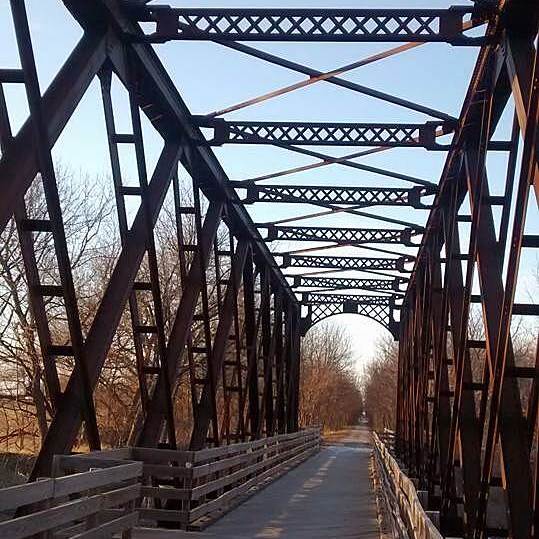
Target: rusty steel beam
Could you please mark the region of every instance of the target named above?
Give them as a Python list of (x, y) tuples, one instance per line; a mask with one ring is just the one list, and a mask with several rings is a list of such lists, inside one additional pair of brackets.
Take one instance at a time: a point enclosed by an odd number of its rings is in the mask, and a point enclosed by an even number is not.
[(155, 31), (145, 36), (148, 41), (161, 43), (170, 40), (264, 41), (339, 42), (392, 42), (397, 41), (448, 42), (454, 45), (480, 45), (483, 39), (464, 35), (465, 17), (481, 14), (468, 6), (457, 6), (447, 9), (279, 9), (211, 8), (172, 8), (168, 6), (151, 5), (132, 9), (133, 14), (141, 21), (155, 23)]
[(252, 440), (258, 432), (260, 421), (259, 384), (258, 363), (258, 349), (257, 345), (260, 326), (257, 320), (254, 285), (255, 278), (252, 251), (251, 247), (246, 255), (246, 260), (244, 266), (243, 285), (245, 324), (245, 330), (247, 361), (247, 373), (248, 405), (249, 427)]
[(329, 277), (311, 277), (299, 275), (293, 277), (293, 288), (307, 287), (316, 288), (321, 288), (333, 290), (345, 289), (364, 290), (370, 290), (388, 292), (401, 292), (400, 285), (407, 281), (401, 277), (393, 279), (363, 279), (351, 278)]
[(260, 309), (261, 331), (261, 358), (262, 368), (261, 379), (263, 379), (261, 409), (263, 420), (259, 424), (258, 436), (261, 436), (264, 431), (271, 437), (273, 430), (273, 406), (272, 367), (270, 354), (272, 345), (272, 329), (271, 318), (272, 288), (268, 268), (266, 267), (260, 267)]
[[(512, 351), (511, 330), (512, 315), (514, 307), (520, 256), (522, 248), (530, 188), (535, 182), (537, 170), (537, 131), (539, 124), (539, 57), (536, 50), (534, 60), (534, 77), (530, 84), (530, 98), (528, 106), (523, 149), (521, 172), (516, 196), (507, 272), (503, 288), (502, 308), (497, 327), (487, 329), (497, 329), (495, 349), (490, 351), (494, 358), (490, 360), (491, 372), (489, 382), (489, 392), (491, 396), (488, 417), (485, 453), (481, 477), (481, 486), (477, 514), (476, 535), (480, 535), (487, 524), (487, 507), (489, 492), (488, 486), (493, 473), (495, 454), (495, 448), (499, 435), (504, 455), (509, 452), (504, 445), (503, 436), (515, 436), (515, 432), (508, 433), (506, 413), (510, 403), (508, 395), (511, 386), (504, 380), (507, 371), (514, 362)], [(525, 504), (527, 498), (531, 507), (531, 496), (532, 478), (528, 477), (528, 486), (524, 481), (524, 477), (520, 477), (520, 485), (524, 493), (519, 497), (513, 492), (509, 492), (513, 531), (519, 529), (519, 534), (530, 533), (532, 522), (527, 529), (525, 521), (517, 527), (515, 523), (516, 518), (521, 519), (522, 515), (515, 515), (515, 509)], [(525, 429), (520, 428), (517, 435), (521, 446), (514, 449), (529, 457), (528, 434)], [(515, 481), (513, 490), (517, 488), (516, 474), (524, 472), (517, 469), (514, 473)], [(518, 442), (514, 437), (510, 443), (516, 446)], [(511, 472), (505, 471), (509, 481)]]
[(427, 209), (430, 207), (422, 203), (421, 197), (434, 194), (433, 190), (419, 186), (411, 188), (390, 188), (314, 185), (264, 185), (252, 184), (247, 187), (247, 194), (243, 202), (249, 204), (260, 202), (313, 204), (323, 206), (335, 204), (352, 205), (359, 208), (381, 205), (394, 206), (410, 206), (418, 209), (422, 208)]
[(411, 240), (412, 235), (418, 233), (410, 228), (404, 229), (381, 229), (359, 228), (319, 227), (284, 226), (266, 225), (259, 225), (258, 227), (267, 229), (266, 241), (286, 240), (291, 241), (330, 241), (338, 244), (351, 245), (356, 245), (366, 243), (397, 244), (402, 244), (406, 246), (415, 246)]
[[(69, 57), (43, 95), (41, 101), (41, 108), (43, 112), (43, 120), (49, 144), (54, 145), (92, 81), (107, 58), (107, 53), (114, 52), (115, 45), (107, 43), (107, 33), (92, 32), (84, 35), (80, 40)], [(4, 229), (13, 212), (15, 207), (29, 187), (38, 172), (38, 163), (37, 152), (33, 142), (32, 122), (27, 120), (5, 150), (0, 160), (0, 183), (3, 193), (0, 208), (0, 230)]]
[[(95, 387), (117, 327), (119, 323), (145, 252), (147, 229), (144, 222), (144, 211), (140, 208), (133, 222), (129, 237), (122, 249), (84, 344), (85, 355), (93, 359), (88, 365), (88, 373), (91, 385)], [(35, 479), (49, 473), (54, 454), (63, 454), (69, 451), (77, 435), (81, 421), (79, 406), (82, 396), (77, 376), (72, 375), (63, 394), (58, 410), (53, 418), (32, 472), (31, 478)], [(149, 186), (150, 207), (153, 225), (155, 223), (177, 164), (181, 149), (177, 143), (165, 145), (157, 164)]]
[(194, 416), (194, 424), (190, 444), (190, 450), (197, 450), (205, 447), (207, 434), (212, 416), (212, 393), (217, 385), (222, 369), (227, 343), (233, 323), (233, 317), (234, 307), (242, 280), (243, 271), (248, 249), (248, 242), (240, 241), (235, 254), (232, 272), (223, 301), (222, 309), (214, 339), (211, 359), (214, 365), (208, 376), (213, 376), (213, 380), (208, 379), (203, 388)]
[(384, 270), (404, 272), (406, 271), (404, 266), (407, 261), (407, 257), (393, 258), (375, 258), (361, 257), (317, 256), (291, 255), (285, 254), (280, 268), (296, 267), (311, 268), (319, 268), (362, 271), (363, 270)]
[(228, 121), (221, 119), (202, 117), (197, 117), (198, 126), (213, 129), (213, 137), (208, 141), (211, 145), (234, 144), (277, 144), (281, 146), (295, 145), (340, 146), (416, 147), (432, 150), (446, 150), (450, 147), (436, 142), (437, 131), (441, 129), (442, 134), (452, 133), (452, 123), (428, 122), (424, 124), (356, 123), (287, 122), (264, 121)]
[(287, 410), (286, 419), (288, 432), (293, 432), (299, 429), (299, 391), (300, 369), (300, 349), (301, 313), (299, 307), (295, 304), (289, 303), (287, 311), (287, 324), (288, 330), (287, 334), (286, 367), (287, 377), (286, 392), (286, 406)]
[[(537, 184), (537, 155), (534, 141), (537, 104), (536, 83), (532, 85), (539, 6), (515, 0), (502, 3), (503, 16), (492, 19), (487, 34), (492, 43), (481, 50), (442, 177), (410, 281), (402, 313), (399, 364), (398, 446), (401, 457), (421, 481), (428, 473), (429, 489), (437, 499), (441, 513), (442, 530), (449, 535), (461, 535), (479, 538), (495, 535), (531, 537), (534, 514), (533, 473), (530, 463), (530, 445), (536, 425), (537, 411), (535, 392), (537, 375), (533, 367), (527, 370), (516, 367), (510, 330), (511, 314), (531, 315), (539, 310), (535, 304), (523, 305), (514, 302), (514, 292), (518, 278), (518, 257), (523, 249), (536, 247), (536, 242), (524, 234), (526, 209), (535, 208), (527, 202), (527, 192)], [(504, 195), (495, 198), (490, 195), (485, 167), (486, 153), (493, 148), (490, 139), (512, 96), (515, 106), (517, 119), (528, 145), (522, 154), (521, 188), (516, 194), (513, 226), (509, 232), (512, 183), (518, 148), (514, 128), (507, 166)], [(480, 302), (485, 338), (470, 337), (470, 309), (473, 302)], [(470, 352), (478, 348), (485, 354), (482, 381), (474, 380)], [(521, 380), (531, 375), (532, 388), (527, 413), (523, 414)], [(468, 251), (463, 253), (459, 249), (459, 229), (470, 223)], [(459, 215), (459, 209), (466, 196), (470, 201), (471, 215)], [(512, 232), (507, 272), (503, 267), (507, 239)], [(434, 367), (434, 386), (426, 384), (426, 372)], [(494, 220), (493, 205), (502, 205), (501, 219)], [(472, 295), (476, 273), (480, 294)], [(494, 490), (503, 488), (503, 497), (493, 495)], [(439, 258), (442, 245), (446, 258)], [(432, 342), (432, 362), (428, 354)], [(424, 323), (431, 316), (430, 327)], [(425, 470), (424, 456), (429, 459)]]
[(274, 326), (275, 338), (274, 359), (276, 379), (275, 390), (275, 425), (277, 434), (281, 434), (286, 432), (285, 386), (285, 367), (284, 348), (285, 344), (284, 339), (284, 330), (283, 326), (284, 310), (283, 300), (281, 292), (277, 289), (274, 299)]

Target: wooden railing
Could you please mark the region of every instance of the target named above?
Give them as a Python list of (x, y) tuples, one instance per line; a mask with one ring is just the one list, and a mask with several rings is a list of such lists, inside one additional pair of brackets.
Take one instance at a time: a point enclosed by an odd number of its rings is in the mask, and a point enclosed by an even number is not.
[[(51, 538), (95, 539), (121, 533), (123, 539), (131, 538), (131, 529), (138, 523), (138, 513), (135, 508), (136, 501), (140, 498), (142, 469), (142, 464), (137, 462), (127, 462), (111, 467), (74, 474), (63, 477), (40, 480), (36, 482), (8, 488), (0, 490), (0, 512), (6, 520), (0, 523), (0, 538), (19, 539), (30, 537)], [(23, 516), (15, 516), (15, 511), (19, 511)]]
[[(379, 484), (379, 489), (384, 507), (383, 513), (389, 523), (393, 537), (401, 539), (442, 539), (443, 537), (432, 520), (437, 520), (438, 512), (428, 512), (424, 507), (425, 499), (422, 492), (418, 492), (413, 481), (404, 474), (388, 449), (386, 445), (376, 433), (374, 433), (374, 459), (376, 475), (376, 480)], [(391, 442), (391, 436), (386, 433), (384, 437), (386, 441)]]
[(55, 461), (56, 474), (71, 473), (92, 467), (116, 466), (126, 462), (138, 462), (142, 467), (139, 513), (141, 523), (148, 526), (195, 528), (207, 519), (219, 516), (235, 505), (239, 499), (254, 487), (273, 479), (303, 461), (320, 448), (320, 428), (311, 428), (295, 433), (285, 434), (253, 441), (197, 451), (186, 451), (137, 447), (90, 453), (85, 455), (56, 456)]
[(233, 506), (253, 488), (271, 480), (303, 461), (320, 448), (320, 428), (311, 428), (296, 433), (286, 434), (254, 441), (198, 451), (183, 451), (134, 447), (80, 454), (54, 456), (53, 477), (32, 483), (0, 490), (0, 538), (19, 539), (30, 537), (49, 539), (96, 539), (121, 534), (123, 539), (130, 539), (132, 528), (138, 524), (160, 527), (194, 528), (205, 519), (218, 516)]

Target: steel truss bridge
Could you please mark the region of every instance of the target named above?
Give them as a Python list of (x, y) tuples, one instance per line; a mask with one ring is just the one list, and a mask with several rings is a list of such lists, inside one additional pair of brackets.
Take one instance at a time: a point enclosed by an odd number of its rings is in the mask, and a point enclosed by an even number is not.
[[(340, 313), (360, 314), (384, 326), (399, 343), (396, 456), (439, 514), (442, 533), (452, 536), (528, 538), (539, 535), (539, 458), (538, 454), (539, 354), (536, 348), (533, 362), (524, 364), (515, 352), (515, 317), (537, 330), (538, 296), (518, 294), (524, 280), (521, 260), (537, 257), (539, 74), (537, 43), (539, 3), (523, 0), (483, 0), (443, 9), (273, 9), (171, 7), (144, 0), (63, 0), (66, 9), (84, 32), (47, 89), (41, 88), (24, 0), (10, 0), (19, 64), (0, 66), (0, 224), (3, 230), (13, 218), (17, 228), (33, 317), (41, 351), (44, 383), (51, 406), (49, 427), (31, 477), (49, 475), (54, 455), (70, 453), (82, 427), (91, 450), (102, 448), (93, 395), (118, 326), (125, 314), (131, 325), (140, 400), (129, 443), (134, 447), (178, 448), (174, 396), (184, 366), (188, 368), (193, 422), (189, 450), (298, 432), (301, 337), (317, 322)], [(99, 87), (122, 247), (89, 329), (84, 333), (52, 151), (94, 81)], [(204, 40), (303, 76), (301, 81), (203, 115), (191, 113), (160, 59), (160, 43)], [(458, 117), (346, 78), (345, 73), (433, 42), (474, 49), (478, 57)], [(413, 122), (238, 121), (226, 115), (315, 84), (330, 85), (412, 113)], [(268, 52), (250, 43), (268, 41), (312, 43), (396, 43), (370, 57), (324, 72)], [(230, 179), (214, 153), (233, 145), (267, 145), (313, 163), (245, 179)], [(171, 320), (166, 323), (156, 226), (169, 192), (172, 197), (181, 290)], [(427, 179), (367, 164), (367, 156), (407, 151), (418, 161), (427, 151), (446, 157), (441, 177)], [(5, 89), (11, 84), (24, 89), (30, 115), (17, 133), (13, 130)], [(40, 234), (53, 237), (56, 281), (45, 284), (34, 245)], [(143, 122), (149, 122), (164, 142), (154, 170), (148, 172)], [(36, 219), (25, 205), (25, 194), (36, 180), (42, 183), (47, 215)], [(68, 341), (57, 342), (51, 325), (50, 298), (61, 299)], [(133, 150), (137, 184), (128, 183), (119, 158), (123, 148)], [(301, 173), (325, 166), (326, 181), (302, 184)], [(338, 179), (342, 170), (371, 178), (376, 187)], [(73, 366), (66, 381), (58, 373), (61, 357)], [(117, 108), (114, 84), (124, 88), (125, 108)], [(507, 135), (498, 136), (497, 129), (507, 117), (514, 122)], [(120, 110), (129, 115), (131, 129), (121, 130)], [(137, 201), (134, 218), (128, 218), (128, 199)], [(334, 155), (331, 150), (349, 147), (353, 153)], [(275, 210), (280, 219), (261, 222)], [(150, 306), (150, 318), (143, 313), (142, 302)], [(492, 182), (493, 168), (503, 180)]]

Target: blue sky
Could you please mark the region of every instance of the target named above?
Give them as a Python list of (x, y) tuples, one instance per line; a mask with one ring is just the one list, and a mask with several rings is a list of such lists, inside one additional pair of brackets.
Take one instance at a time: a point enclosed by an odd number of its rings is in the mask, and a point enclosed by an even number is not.
[[(196, 114), (205, 114), (292, 83), (303, 80), (304, 76), (210, 43), (192, 42), (172, 42), (157, 47), (158, 52), (191, 111)], [(478, 49), (440, 44), (426, 44), (417, 48), (347, 73), (345, 78), (458, 116)], [(225, 116), (228, 119), (367, 122), (423, 122), (433, 118), (323, 82)], [(109, 166), (99, 86), (95, 80), (54, 149), (54, 158), (85, 174), (108, 176)], [(42, 90), (46, 88), (81, 35), (81, 30), (59, 0), (26, 0)], [(252, 43), (253, 46), (322, 71), (330, 70), (395, 46), (391, 44), (367, 44)], [(317, 161), (281, 149), (256, 146), (226, 146), (215, 150), (230, 179), (243, 179)], [(421, 149), (394, 149), (362, 159), (364, 163), (438, 182), (447, 152), (431, 152)], [(274, 183), (302, 183), (409, 187), (412, 185), (337, 165), (332, 165), (275, 180)], [(365, 318), (351, 315), (341, 315), (333, 319), (345, 325), (353, 335), (355, 354), (359, 366), (372, 357), (375, 341), (385, 332), (379, 325)], [(17, 66), (8, 2), (0, 2), (0, 66)], [(319, 210), (312, 206), (259, 204), (251, 209), (255, 221), (266, 221)], [(383, 222), (341, 215), (301, 222), (305, 225), (331, 226), (384, 227)], [(24, 96), (19, 89), (9, 88), (7, 93), (14, 129), (19, 127), (27, 113)], [(427, 211), (392, 208), (373, 208), (371, 213), (422, 223), (426, 220)], [(523, 257), (522, 282), (518, 293), (529, 296), (537, 288), (533, 275), (538, 260), (527, 255)], [(493, 154), (488, 163), (492, 193), (498, 195), (503, 177), (504, 154)], [(160, 150), (162, 141), (145, 122), (148, 164), (150, 173)], [(383, 4), (340, 0), (337, 7), (403, 7), (403, 0), (385, 0)], [(117, 86), (114, 95), (120, 113), (117, 121), (128, 130), (125, 93)], [(291, 7), (287, 1), (237, 1), (232, 5), (240, 7)], [(437, 0), (426, 1), (408, 0), (405, 7), (446, 7), (458, 2)], [(230, 7), (229, 1), (181, 1), (182, 6)], [(500, 125), (496, 138), (507, 139), (510, 131), (512, 112), (508, 110)], [(329, 3), (316, 0), (296, 0), (293, 7), (325, 7)], [(321, 148), (314, 149), (336, 156), (354, 152), (353, 148)], [(338, 249), (337, 254), (377, 255), (358, 249)], [(535, 213), (529, 223), (537, 229), (537, 207), (534, 200), (529, 210)], [(279, 250), (311, 245), (280, 245)], [(179, 5), (176, 0), (168, 0), (166, 4)]]

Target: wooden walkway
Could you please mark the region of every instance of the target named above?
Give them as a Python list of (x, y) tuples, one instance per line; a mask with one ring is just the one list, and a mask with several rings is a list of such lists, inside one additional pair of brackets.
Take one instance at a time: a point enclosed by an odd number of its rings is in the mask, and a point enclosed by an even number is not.
[(379, 534), (375, 502), (369, 475), (369, 461), (372, 446), (368, 429), (360, 426), (344, 432), (324, 446), (320, 452), (251, 498), (208, 528), (202, 536), (226, 539), (276, 539), (280, 538), (301, 539), (324, 539), (343, 538), (379, 539)]

